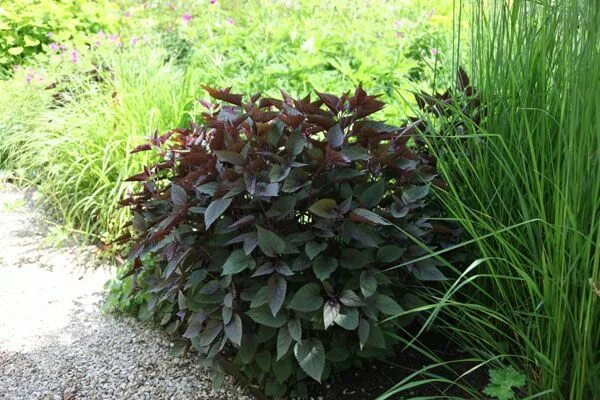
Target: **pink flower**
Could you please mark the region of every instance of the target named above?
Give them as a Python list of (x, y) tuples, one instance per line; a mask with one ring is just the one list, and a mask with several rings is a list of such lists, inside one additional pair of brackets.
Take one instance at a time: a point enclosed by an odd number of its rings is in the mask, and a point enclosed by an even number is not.
[(77, 50), (72, 50), (70, 56), (70, 58), (73, 63), (77, 63), (78, 61), (78, 54)]
[(132, 36), (131, 43), (131, 44), (135, 46), (137, 44), (138, 40), (138, 39), (135, 35), (133, 38)]
[(181, 18), (185, 25), (186, 24), (187, 24), (192, 20), (193, 16), (191, 14), (187, 13), (184, 13)]
[(438, 50), (434, 48), (431, 48), (430, 51), (431, 55), (434, 57), (438, 54)]
[(56, 43), (53, 42), (49, 44), (49, 49), (54, 52), (59, 50), (60, 48), (60, 46)]
[(234, 19), (232, 18), (227, 18), (226, 22), (230, 24), (230, 25), (234, 25), (235, 23)]
[(126, 13), (125, 11), (124, 17), (126, 18), (130, 18), (131, 16), (131, 12), (127, 11)]
[(210, 4), (214, 4), (213, 5), (217, 3), (217, 0), (210, 0)]

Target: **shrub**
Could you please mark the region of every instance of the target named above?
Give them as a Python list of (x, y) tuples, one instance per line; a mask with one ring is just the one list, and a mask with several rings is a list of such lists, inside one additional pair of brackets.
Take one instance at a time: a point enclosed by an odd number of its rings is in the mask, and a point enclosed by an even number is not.
[(250, 378), (263, 384), (268, 395), (283, 396), (292, 385), (294, 395), (303, 395), (303, 381), (307, 376), (319, 381), (363, 358), (384, 357), (395, 342), (383, 332), (397, 328), (400, 320), (385, 322), (386, 317), (401, 314), (410, 304), (407, 286), (414, 283), (412, 276), (425, 281), (445, 279), (432, 258), (412, 263), (384, 275), (384, 269), (419, 257), (429, 248), (453, 242), (453, 231), (428, 220), (439, 213), (429, 198), (430, 185), (436, 183), (435, 161), (412, 137), (416, 131), (415, 124), (400, 128), (366, 119), (385, 105), (359, 87), (353, 95), (335, 96), (317, 92), (318, 99), (293, 99), (283, 92), (283, 100), (253, 96), (248, 103), (228, 90), (206, 89), (212, 97), (225, 103), (207, 106), (202, 125), (172, 130), (136, 148), (134, 152), (154, 149), (160, 160), (129, 180), (142, 182), (142, 190), (121, 202), (133, 210), (132, 230), (121, 239), (131, 244), (129, 275), (144, 279), (136, 283), (147, 307), (162, 323), (182, 332), (192, 346), (211, 359), (225, 349), (234, 364)]

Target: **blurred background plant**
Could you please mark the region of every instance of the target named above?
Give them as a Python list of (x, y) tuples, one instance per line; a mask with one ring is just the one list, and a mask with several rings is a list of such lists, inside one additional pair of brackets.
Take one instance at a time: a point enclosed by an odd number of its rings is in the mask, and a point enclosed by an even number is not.
[[(38, 186), (48, 207), (67, 225), (84, 232), (88, 237), (109, 241), (126, 220), (127, 211), (117, 208), (117, 202), (128, 188), (121, 181), (141, 167), (142, 160), (129, 158), (128, 150), (155, 131), (185, 125), (197, 114), (198, 98), (205, 98), (199, 86), (205, 84), (218, 87), (233, 86), (237, 92), (276, 95), (272, 90), (281, 87), (293, 96), (315, 90), (340, 93), (349, 90), (361, 82), (374, 93), (381, 93), (390, 106), (380, 113), (382, 118), (400, 120), (408, 109), (405, 102), (409, 90), (418, 90), (450, 84), (448, 64), (452, 47), (452, 7), (448, 2), (402, 1), (310, 1), (302, 2), (254, 0), (244, 2), (230, 1), (119, 2), (45, 1), (22, 0), (1, 6), (0, 17), (3, 48), (7, 55), (3, 68), (5, 80), (0, 81), (0, 106), (4, 111), (0, 119), (0, 168), (16, 170), (18, 179)], [(14, 46), (24, 49), (18, 54), (7, 53)]]

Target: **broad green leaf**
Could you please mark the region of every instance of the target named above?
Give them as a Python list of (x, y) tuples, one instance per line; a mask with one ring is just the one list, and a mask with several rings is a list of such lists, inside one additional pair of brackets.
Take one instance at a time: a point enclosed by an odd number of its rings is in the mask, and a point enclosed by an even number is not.
[(360, 196), (360, 202), (361, 206), (368, 208), (372, 208), (378, 205), (382, 199), (385, 191), (385, 184), (383, 180), (379, 180), (379, 181), (368, 187)]
[(171, 188), (171, 201), (174, 205), (179, 207), (183, 207), (187, 205), (187, 194), (185, 190), (180, 186), (172, 183)]
[(385, 338), (379, 326), (375, 322), (371, 321), (370, 324), (370, 333), (368, 338), (367, 343), (371, 346), (382, 349), (386, 349), (386, 345)]
[(360, 277), (360, 283), (361, 291), (366, 299), (367, 298), (374, 294), (377, 288), (377, 281), (374, 276), (367, 271), (362, 271)]
[(271, 367), (271, 354), (268, 350), (264, 350), (258, 353), (257, 353), (255, 358), (257, 365), (264, 371), (268, 373)]
[(390, 297), (386, 295), (381, 294), (377, 294), (374, 299), (376, 308), (384, 314), (389, 315), (396, 315), (401, 313), (404, 311), (400, 305), (394, 300)]
[(357, 308), (344, 308), (338, 315), (335, 319), (335, 323), (343, 328), (347, 330), (354, 330), (358, 327), (359, 321), (359, 314)]
[(286, 216), (293, 210), (296, 203), (296, 197), (292, 195), (293, 196), (287, 196), (281, 197), (274, 201), (270, 209), (266, 212), (266, 216), (271, 218), (275, 217), (282, 218)]
[(207, 208), (205, 212), (205, 229), (208, 229), (217, 219), (221, 215), (225, 212), (232, 202), (231, 198), (226, 199), (224, 198), (220, 198), (212, 201)]
[(337, 148), (341, 146), (343, 144), (344, 140), (344, 134), (339, 124), (336, 124), (327, 130), (327, 140), (332, 148)]
[(272, 257), (284, 253), (286, 245), (285, 241), (275, 233), (259, 226), (257, 226), (258, 241), (258, 245), (265, 255)]
[(214, 340), (221, 332), (223, 328), (223, 324), (219, 321), (211, 320), (204, 329), (201, 333), (199, 342), (200, 346), (205, 347), (210, 345)]
[(186, 331), (182, 336), (189, 339), (192, 339), (198, 335), (202, 328), (203, 324), (206, 319), (206, 314), (199, 312), (192, 314), (188, 321), (188, 325)]
[(423, 260), (426, 262), (420, 262), (409, 268), (409, 269), (416, 278), (423, 281), (443, 281), (447, 279), (443, 273), (431, 262), (427, 262), (428, 260)]
[(253, 308), (246, 312), (249, 317), (257, 323), (263, 325), (274, 328), (279, 328), (285, 324), (288, 320), (287, 315), (281, 313), (274, 317), (271, 312), (267, 305), (260, 306), (262, 307)]
[(338, 265), (338, 261), (334, 258), (328, 257), (330, 258), (325, 258), (324, 256), (320, 255), (313, 260), (313, 270), (316, 276), (319, 280), (323, 281), (329, 278), (332, 273), (336, 270)]
[(268, 292), (268, 304), (273, 316), (276, 316), (280, 309), (285, 299), (287, 287), (287, 282), (285, 278), (278, 273), (274, 273), (269, 279), (267, 284)]
[(241, 154), (235, 152), (223, 150), (215, 150), (214, 152), (217, 157), (218, 161), (230, 163), (234, 165), (244, 165), (246, 161), (244, 159)]
[(237, 250), (233, 251), (226, 261), (222, 268), (223, 268), (222, 275), (230, 275), (241, 272), (246, 269), (255, 269), (256, 263), (253, 258), (247, 255), (241, 248)]
[(358, 330), (359, 342), (361, 350), (363, 348), (369, 337), (370, 331), (370, 325), (368, 321), (364, 319), (361, 318), (359, 322)]
[(249, 364), (253, 360), (256, 350), (257, 344), (253, 336), (249, 335), (242, 336), (242, 345), (241, 345), (238, 353), (243, 364)]
[(343, 305), (351, 307), (355, 307), (364, 306), (365, 304), (355, 292), (351, 290), (344, 290), (339, 297), (339, 300)]
[(293, 157), (301, 153), (306, 143), (306, 139), (301, 132), (294, 132), (290, 134), (285, 147), (289, 154)]
[(280, 383), (273, 380), (267, 380), (265, 384), (265, 390), (264, 388), (265, 395), (271, 398), (278, 399), (283, 398), (287, 391), (287, 387), (284, 383)]
[(284, 356), (286, 355), (293, 340), (292, 336), (289, 333), (287, 326), (283, 326), (279, 330), (277, 338), (277, 355), (276, 360), (280, 360)]
[(318, 243), (314, 241), (310, 241), (308, 242), (307, 242), (305, 247), (305, 251), (310, 260), (313, 260), (316, 256), (327, 248), (327, 243), (323, 242), (322, 243)]
[(332, 218), (336, 218), (337, 214), (333, 210), (337, 205), (334, 199), (325, 198), (319, 200), (314, 203), (309, 207), (309, 211), (321, 217), (330, 219)]
[(268, 303), (267, 294), (267, 287), (263, 286), (256, 293), (252, 299), (250, 306), (251, 308), (255, 308)]
[(390, 245), (388, 246), (384, 246), (378, 249), (377, 254), (377, 259), (382, 262), (394, 262), (399, 258), (405, 253), (406, 249), (398, 246)]
[(288, 308), (295, 310), (305, 312), (309, 312), (318, 310), (322, 305), (324, 300), (321, 296), (321, 290), (319, 286), (315, 283), (307, 283), (296, 292), (291, 301)]
[(408, 204), (414, 202), (423, 198), (427, 196), (430, 190), (429, 185), (422, 185), (420, 186), (414, 186), (410, 188), (403, 191), (402, 196), (402, 200), (404, 204)]
[(325, 329), (332, 325), (334, 321), (337, 317), (339, 313), (340, 309), (340, 305), (337, 301), (333, 300), (328, 300), (324, 306), (323, 313), (323, 317), (324, 325)]
[(300, 320), (296, 318), (297, 319), (291, 319), (288, 323), (287, 325), (290, 336), (296, 341), (300, 343), (302, 334), (301, 324)]
[(341, 266), (347, 269), (360, 269), (362, 268), (374, 260), (371, 253), (366, 252), (364, 249), (360, 250), (352, 248), (345, 248), (342, 253), (342, 257), (340, 261)]
[(293, 359), (290, 355), (290, 357), (286, 357), (280, 360), (275, 361), (273, 364), (273, 374), (278, 382), (282, 383), (286, 382), (291, 375), (294, 369)]
[(325, 365), (325, 353), (323, 345), (320, 340), (312, 338), (314, 339), (307, 339), (295, 345), (294, 352), (297, 360), (302, 369), (311, 377), (320, 383)]
[(235, 344), (241, 347), (242, 333), (242, 320), (238, 314), (234, 314), (231, 320), (224, 328), (226, 336)]
[(359, 160), (369, 160), (371, 157), (367, 149), (361, 146), (356, 145), (354, 146), (350, 146), (342, 149), (341, 153), (346, 157), (352, 161)]

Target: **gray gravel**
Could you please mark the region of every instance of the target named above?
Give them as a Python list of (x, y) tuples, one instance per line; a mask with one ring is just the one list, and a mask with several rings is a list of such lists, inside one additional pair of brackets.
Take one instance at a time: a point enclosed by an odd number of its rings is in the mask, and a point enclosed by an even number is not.
[(252, 399), (228, 378), (219, 392), (212, 392), (209, 373), (202, 367), (200, 359), (193, 356), (174, 358), (169, 355), (170, 340), (164, 333), (131, 318), (104, 314), (100, 310), (104, 283), (111, 275), (111, 268), (99, 265), (92, 248), (64, 247), (59, 249), (46, 245), (47, 225), (41, 215), (25, 205), (24, 195), (7, 184), (0, 182), (0, 400), (58, 399), (63, 400), (94, 399)]

